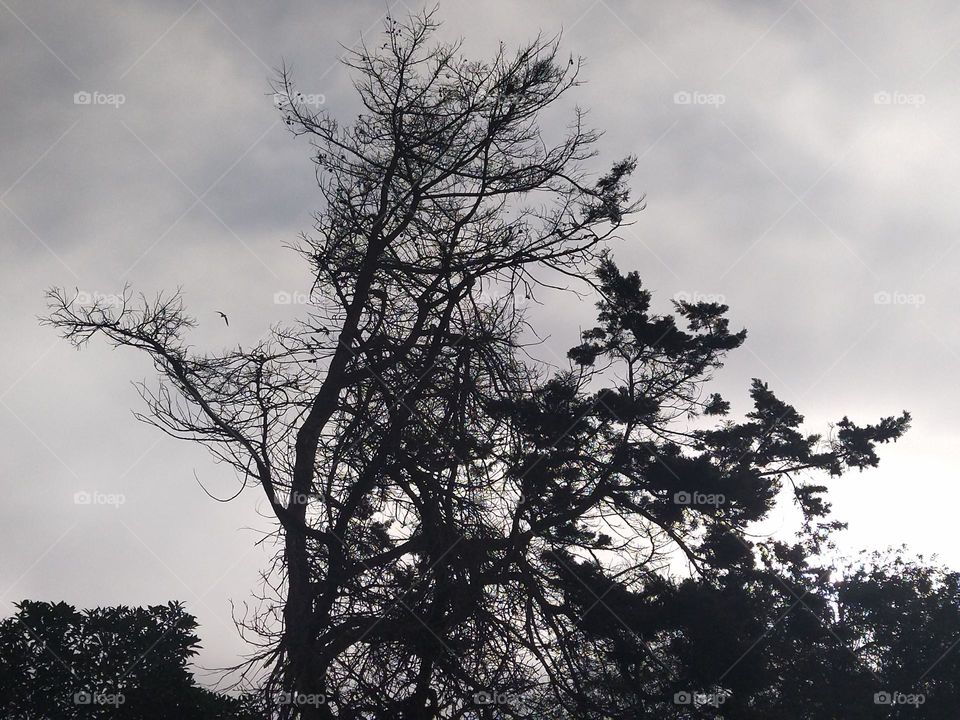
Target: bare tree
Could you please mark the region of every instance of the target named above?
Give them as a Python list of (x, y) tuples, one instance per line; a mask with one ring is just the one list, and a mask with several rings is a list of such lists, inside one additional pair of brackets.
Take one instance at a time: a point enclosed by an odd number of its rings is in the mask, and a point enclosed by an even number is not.
[[(702, 384), (745, 334), (729, 332), (722, 305), (677, 303), (677, 317), (652, 315), (636, 274), (621, 275), (603, 245), (639, 206), (629, 198), (626, 183), (635, 163), (629, 158), (592, 178), (586, 167), (597, 138), (576, 109), (562, 137), (551, 142), (539, 123), (544, 112), (579, 82), (580, 60), (560, 56), (557, 41), (539, 38), (512, 54), (502, 47), (488, 63), (466, 60), (459, 44), (433, 45), (434, 17), (426, 12), (403, 24), (388, 18), (384, 44), (348, 56), (364, 111), (348, 126), (306, 106), (285, 70), (276, 84), (287, 126), (312, 142), (323, 205), (312, 231), (296, 247), (315, 276), (309, 317), (250, 349), (216, 355), (190, 352), (184, 334), (193, 324), (176, 294), (151, 300), (126, 293), (122, 308), (77, 304), (67, 291), (53, 290), (48, 321), (79, 346), (99, 332), (115, 345), (138, 348), (152, 356), (162, 382), (141, 390), (148, 410), (138, 416), (174, 436), (203, 444), (266, 494), (284, 546), (278, 561), (279, 599), (255, 625), (269, 645), (259, 657), (273, 668), (268, 690), (293, 693), (294, 702), (276, 708), (281, 717), (334, 718), (626, 717), (663, 700), (678, 670), (660, 655), (664, 628), (644, 626), (635, 603), (650, 595), (667, 561), (681, 552), (700, 576), (713, 579), (734, 571), (751, 551), (744, 528), (768, 512), (785, 477), (811, 524), (823, 511), (818, 488), (795, 477), (799, 471), (876, 464), (872, 443), (896, 438), (906, 428), (906, 416), (861, 429), (848, 421), (828, 440), (798, 434), (799, 416), (758, 382), (753, 389), (757, 410), (744, 422), (709, 431), (678, 428), (684, 417), (726, 413), (725, 401), (702, 393)], [(527, 321), (517, 297), (577, 282), (600, 297), (600, 322), (571, 353), (571, 368), (555, 374), (529, 356)], [(675, 496), (686, 492), (723, 494), (723, 504), (683, 505)], [(276, 614), (283, 625), (272, 637), (268, 618)]]

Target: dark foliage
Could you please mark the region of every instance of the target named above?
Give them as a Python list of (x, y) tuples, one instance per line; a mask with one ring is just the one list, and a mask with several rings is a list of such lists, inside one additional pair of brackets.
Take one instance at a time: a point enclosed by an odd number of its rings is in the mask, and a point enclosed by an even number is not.
[[(560, 57), (557, 44), (538, 39), (512, 55), (502, 48), (488, 63), (465, 60), (458, 45), (431, 46), (434, 22), (428, 13), (401, 24), (389, 19), (381, 50), (362, 49), (347, 59), (364, 109), (350, 126), (303, 105), (288, 74), (280, 77), (281, 108), (291, 131), (313, 142), (323, 208), (297, 248), (313, 272), (315, 303), (306, 319), (253, 348), (216, 355), (193, 353), (184, 336), (192, 325), (177, 296), (127, 301), (122, 307), (80, 306), (63, 290), (52, 291), (50, 322), (79, 346), (95, 335), (150, 354), (163, 381), (158, 389), (143, 388), (149, 411), (141, 417), (173, 435), (203, 443), (266, 494), (283, 547), (272, 578), (276, 591), (253, 626), (266, 640), (261, 659), (274, 668), (265, 697), (280, 689), (325, 699), (322, 703), (274, 708), (284, 718), (604, 718), (709, 716), (721, 710), (675, 702), (678, 692), (712, 693), (725, 717), (835, 717), (842, 697), (852, 717), (871, 717), (874, 681), (907, 682), (871, 638), (874, 624), (905, 622), (857, 599), (870, 590), (870, 576), (854, 574), (838, 585), (818, 563), (839, 523), (830, 519), (824, 478), (877, 465), (876, 446), (899, 438), (910, 423), (906, 413), (861, 426), (845, 417), (824, 435), (804, 432), (802, 415), (758, 379), (749, 390), (753, 408), (740, 420), (729, 418), (730, 402), (704, 388), (726, 354), (744, 343), (745, 332), (730, 330), (725, 304), (677, 302), (670, 314), (657, 314), (637, 273), (620, 271), (604, 243), (640, 208), (627, 192), (634, 159), (621, 160), (597, 177), (586, 172), (596, 138), (577, 110), (563, 138), (551, 144), (539, 127), (540, 116), (577, 83), (580, 61)], [(558, 372), (531, 356), (529, 321), (517, 299), (576, 281), (598, 300), (598, 318)], [(756, 537), (751, 529), (791, 499), (803, 518), (793, 545)], [(951, 578), (915, 567), (931, 586), (904, 584), (905, 602), (921, 622), (926, 604), (940, 601)], [(956, 616), (950, 604), (938, 626), (926, 624), (929, 644)], [(896, 591), (895, 578), (878, 569), (882, 596)]]
[(0, 621), (0, 713), (7, 720), (110, 718), (117, 720), (158, 720), (172, 718), (204, 720), (253, 720), (257, 716), (245, 710), (242, 701), (196, 686), (186, 665), (199, 646), (195, 620), (178, 602), (144, 608), (108, 607), (80, 611), (65, 603), (25, 601), (18, 604), (15, 616)]

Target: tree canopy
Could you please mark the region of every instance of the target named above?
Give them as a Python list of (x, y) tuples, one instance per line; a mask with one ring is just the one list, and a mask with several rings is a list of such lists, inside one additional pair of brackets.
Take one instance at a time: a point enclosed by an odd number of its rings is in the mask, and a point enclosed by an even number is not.
[[(139, 299), (128, 292), (121, 307), (79, 304), (66, 290), (52, 290), (50, 322), (78, 346), (97, 335), (152, 356), (161, 384), (142, 387), (147, 410), (138, 416), (179, 438), (204, 444), (263, 492), (275, 516), (281, 548), (273, 574), (277, 591), (252, 625), (265, 639), (259, 659), (273, 668), (265, 697), (283, 691), (308, 700), (272, 708), (281, 718), (587, 718), (707, 717), (722, 704), (723, 717), (831, 717), (839, 697), (850, 699), (850, 717), (871, 717), (876, 680), (905, 683), (920, 666), (899, 667), (893, 655), (906, 648), (904, 616), (884, 613), (869, 593), (880, 582), (884, 599), (897, 596), (896, 577), (863, 568), (838, 583), (820, 561), (840, 523), (831, 518), (824, 480), (878, 465), (877, 446), (900, 438), (910, 423), (906, 412), (861, 425), (845, 416), (819, 434), (805, 430), (803, 416), (759, 379), (748, 387), (753, 409), (737, 420), (727, 399), (707, 390), (712, 375), (747, 336), (731, 329), (726, 304), (676, 301), (669, 313), (657, 313), (637, 271), (622, 272), (606, 242), (643, 207), (630, 194), (631, 156), (598, 169), (594, 159), (597, 136), (576, 108), (562, 135), (544, 130), (543, 120), (579, 82), (580, 60), (561, 56), (558, 41), (539, 38), (513, 53), (502, 46), (487, 62), (466, 59), (459, 44), (435, 44), (432, 13), (387, 22), (383, 45), (348, 55), (362, 112), (348, 125), (302, 102), (290, 75), (283, 71), (276, 85), (287, 126), (312, 143), (322, 206), (297, 248), (315, 280), (307, 316), (254, 347), (216, 354), (194, 352), (185, 337), (194, 324), (178, 294)], [(518, 300), (564, 291), (594, 298), (598, 317), (558, 369), (539, 356), (529, 315)], [(924, 609), (949, 598), (954, 578), (909, 565), (902, 602), (936, 635)], [(793, 542), (757, 536), (752, 530), (783, 500), (793, 500), (803, 519)], [(945, 629), (955, 618), (955, 603), (944, 610)], [(900, 632), (882, 641), (879, 626)]]
[(146, 720), (176, 718), (203, 720), (252, 720), (258, 716), (246, 711), (242, 701), (196, 686), (187, 665), (199, 648), (196, 620), (177, 602), (143, 608), (121, 606), (79, 610), (63, 602), (24, 601), (17, 604), (15, 615), (0, 621), (0, 712), (9, 720), (109, 718), (116, 720)]

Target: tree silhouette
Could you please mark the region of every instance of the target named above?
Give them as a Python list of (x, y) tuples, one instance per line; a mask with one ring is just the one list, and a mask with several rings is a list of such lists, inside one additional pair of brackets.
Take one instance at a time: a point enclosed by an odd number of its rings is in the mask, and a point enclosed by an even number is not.
[(80, 611), (65, 603), (24, 601), (16, 605), (17, 614), (0, 622), (0, 708), (5, 719), (20, 720), (90, 718), (113, 718), (117, 720), (147, 720), (178, 717), (187, 720), (252, 720), (258, 716), (244, 709), (243, 702), (196, 686), (186, 664), (199, 648), (195, 620), (178, 602), (144, 608), (110, 607)]
[(690, 705), (652, 704), (642, 717), (718, 717), (730, 720), (756, 720), (773, 717), (797, 720), (832, 718), (863, 720), (880, 717), (946, 719), (955, 717), (960, 688), (956, 682), (960, 659), (953, 651), (960, 639), (960, 575), (898, 554), (887, 557), (876, 555), (843, 567), (817, 561), (805, 547), (774, 543), (762, 548), (763, 563), (714, 584), (698, 579), (663, 584), (644, 598), (636, 598), (633, 612), (648, 619), (668, 641), (664, 644), (665, 656), (674, 659), (680, 693), (706, 699), (699, 716)]
[[(597, 137), (577, 108), (559, 140), (541, 129), (542, 115), (577, 85), (581, 61), (560, 56), (557, 42), (539, 38), (512, 54), (502, 47), (487, 63), (466, 60), (459, 44), (433, 45), (434, 20), (429, 12), (402, 23), (388, 19), (383, 47), (356, 51), (347, 58), (364, 111), (348, 126), (306, 106), (285, 70), (277, 82), (286, 124), (313, 144), (323, 208), (297, 248), (315, 276), (308, 318), (250, 349), (217, 354), (193, 353), (184, 337), (193, 324), (177, 294), (148, 299), (125, 292), (123, 306), (80, 305), (64, 290), (51, 290), (49, 321), (78, 346), (100, 333), (115, 345), (137, 348), (151, 355), (162, 381), (141, 391), (148, 409), (138, 416), (175, 436), (201, 443), (264, 491), (284, 545), (277, 562), (282, 591), (254, 625), (269, 645), (260, 657), (273, 667), (267, 698), (281, 690), (321, 701), (274, 707), (280, 718), (544, 718), (668, 717), (676, 693), (714, 685), (742, 699), (770, 690), (772, 675), (742, 676), (750, 662), (735, 660), (804, 589), (804, 573), (838, 523), (829, 520), (824, 486), (811, 477), (876, 466), (875, 445), (897, 439), (909, 425), (908, 413), (863, 426), (843, 417), (826, 436), (803, 434), (801, 415), (756, 379), (750, 390), (754, 408), (740, 422), (728, 418), (729, 403), (704, 387), (727, 353), (742, 344), (746, 332), (731, 332), (722, 304), (676, 302), (673, 314), (655, 314), (637, 273), (620, 271), (604, 244), (642, 206), (629, 198), (627, 184), (635, 159), (620, 160), (596, 177), (587, 171)], [(598, 318), (559, 372), (532, 356), (531, 329), (519, 298), (577, 285), (597, 300)], [(786, 492), (805, 518), (797, 546), (785, 547), (749, 534)], [(668, 569), (682, 559), (692, 577), (678, 584)], [(734, 668), (714, 673), (721, 659)]]

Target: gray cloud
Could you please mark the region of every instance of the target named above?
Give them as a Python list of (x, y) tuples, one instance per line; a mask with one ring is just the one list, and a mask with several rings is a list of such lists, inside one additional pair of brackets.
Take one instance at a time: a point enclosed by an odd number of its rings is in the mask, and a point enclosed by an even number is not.
[[(1, 611), (20, 597), (62, 599), (81, 605), (158, 602), (183, 597), (202, 622), (205, 665), (229, 665), (245, 648), (231, 629), (228, 600), (248, 600), (265, 555), (241, 527), (267, 528), (252, 491), (230, 505), (213, 504), (197, 486), (192, 471), (219, 494), (228, 494), (235, 482), (201, 452), (132, 421), (137, 398), (127, 380), (153, 376), (144, 359), (94, 346), (78, 355), (37, 324), (44, 288), (56, 284), (113, 294), (127, 281), (148, 292), (181, 286), (200, 325), (192, 341), (214, 349), (253, 340), (297, 308), (273, 305), (274, 292), (305, 290), (308, 279), (284, 244), (293, 241), (318, 207), (307, 145), (287, 135), (270, 100), (270, 72), (286, 60), (304, 92), (324, 95), (327, 107), (347, 121), (357, 112), (349, 78), (336, 62), (343, 48), (379, 26), (383, 3), (293, 3), (239, 6), (227, 2), (51, 5), (5, 0), (0, 6), (4, 158), (0, 173), (0, 332), (8, 339), (0, 359), (0, 470), (6, 502), (2, 514)], [(498, 45), (564, 29), (564, 49), (587, 57), (586, 84), (575, 97), (607, 133), (600, 143), (603, 159), (640, 155), (634, 186), (649, 205), (614, 248), (621, 266), (639, 269), (663, 310), (676, 292), (721, 295), (731, 305), (733, 324), (750, 329), (748, 344), (718, 377), (716, 385), (742, 409), (748, 377), (761, 376), (807, 413), (812, 431), (847, 413), (863, 421), (907, 407), (916, 415), (915, 429), (897, 447), (885, 449), (883, 469), (838, 482), (833, 495), (838, 516), (851, 522), (847, 548), (903, 542), (958, 565), (960, 554), (943, 542), (960, 495), (951, 486), (957, 422), (952, 412), (960, 339), (956, 325), (959, 216), (953, 196), (958, 177), (957, 12), (949, 3), (771, 3), (657, 4), (601, 2), (443, 3), (444, 37), (465, 37), (468, 53), (487, 54)], [(538, 313), (558, 357), (592, 319), (592, 308), (552, 296)], [(120, 507), (75, 505), (75, 491), (124, 494)], [(74, 105), (74, 92), (123, 94), (124, 104)], [(217, 309), (231, 315), (229, 329), (218, 320)]]

